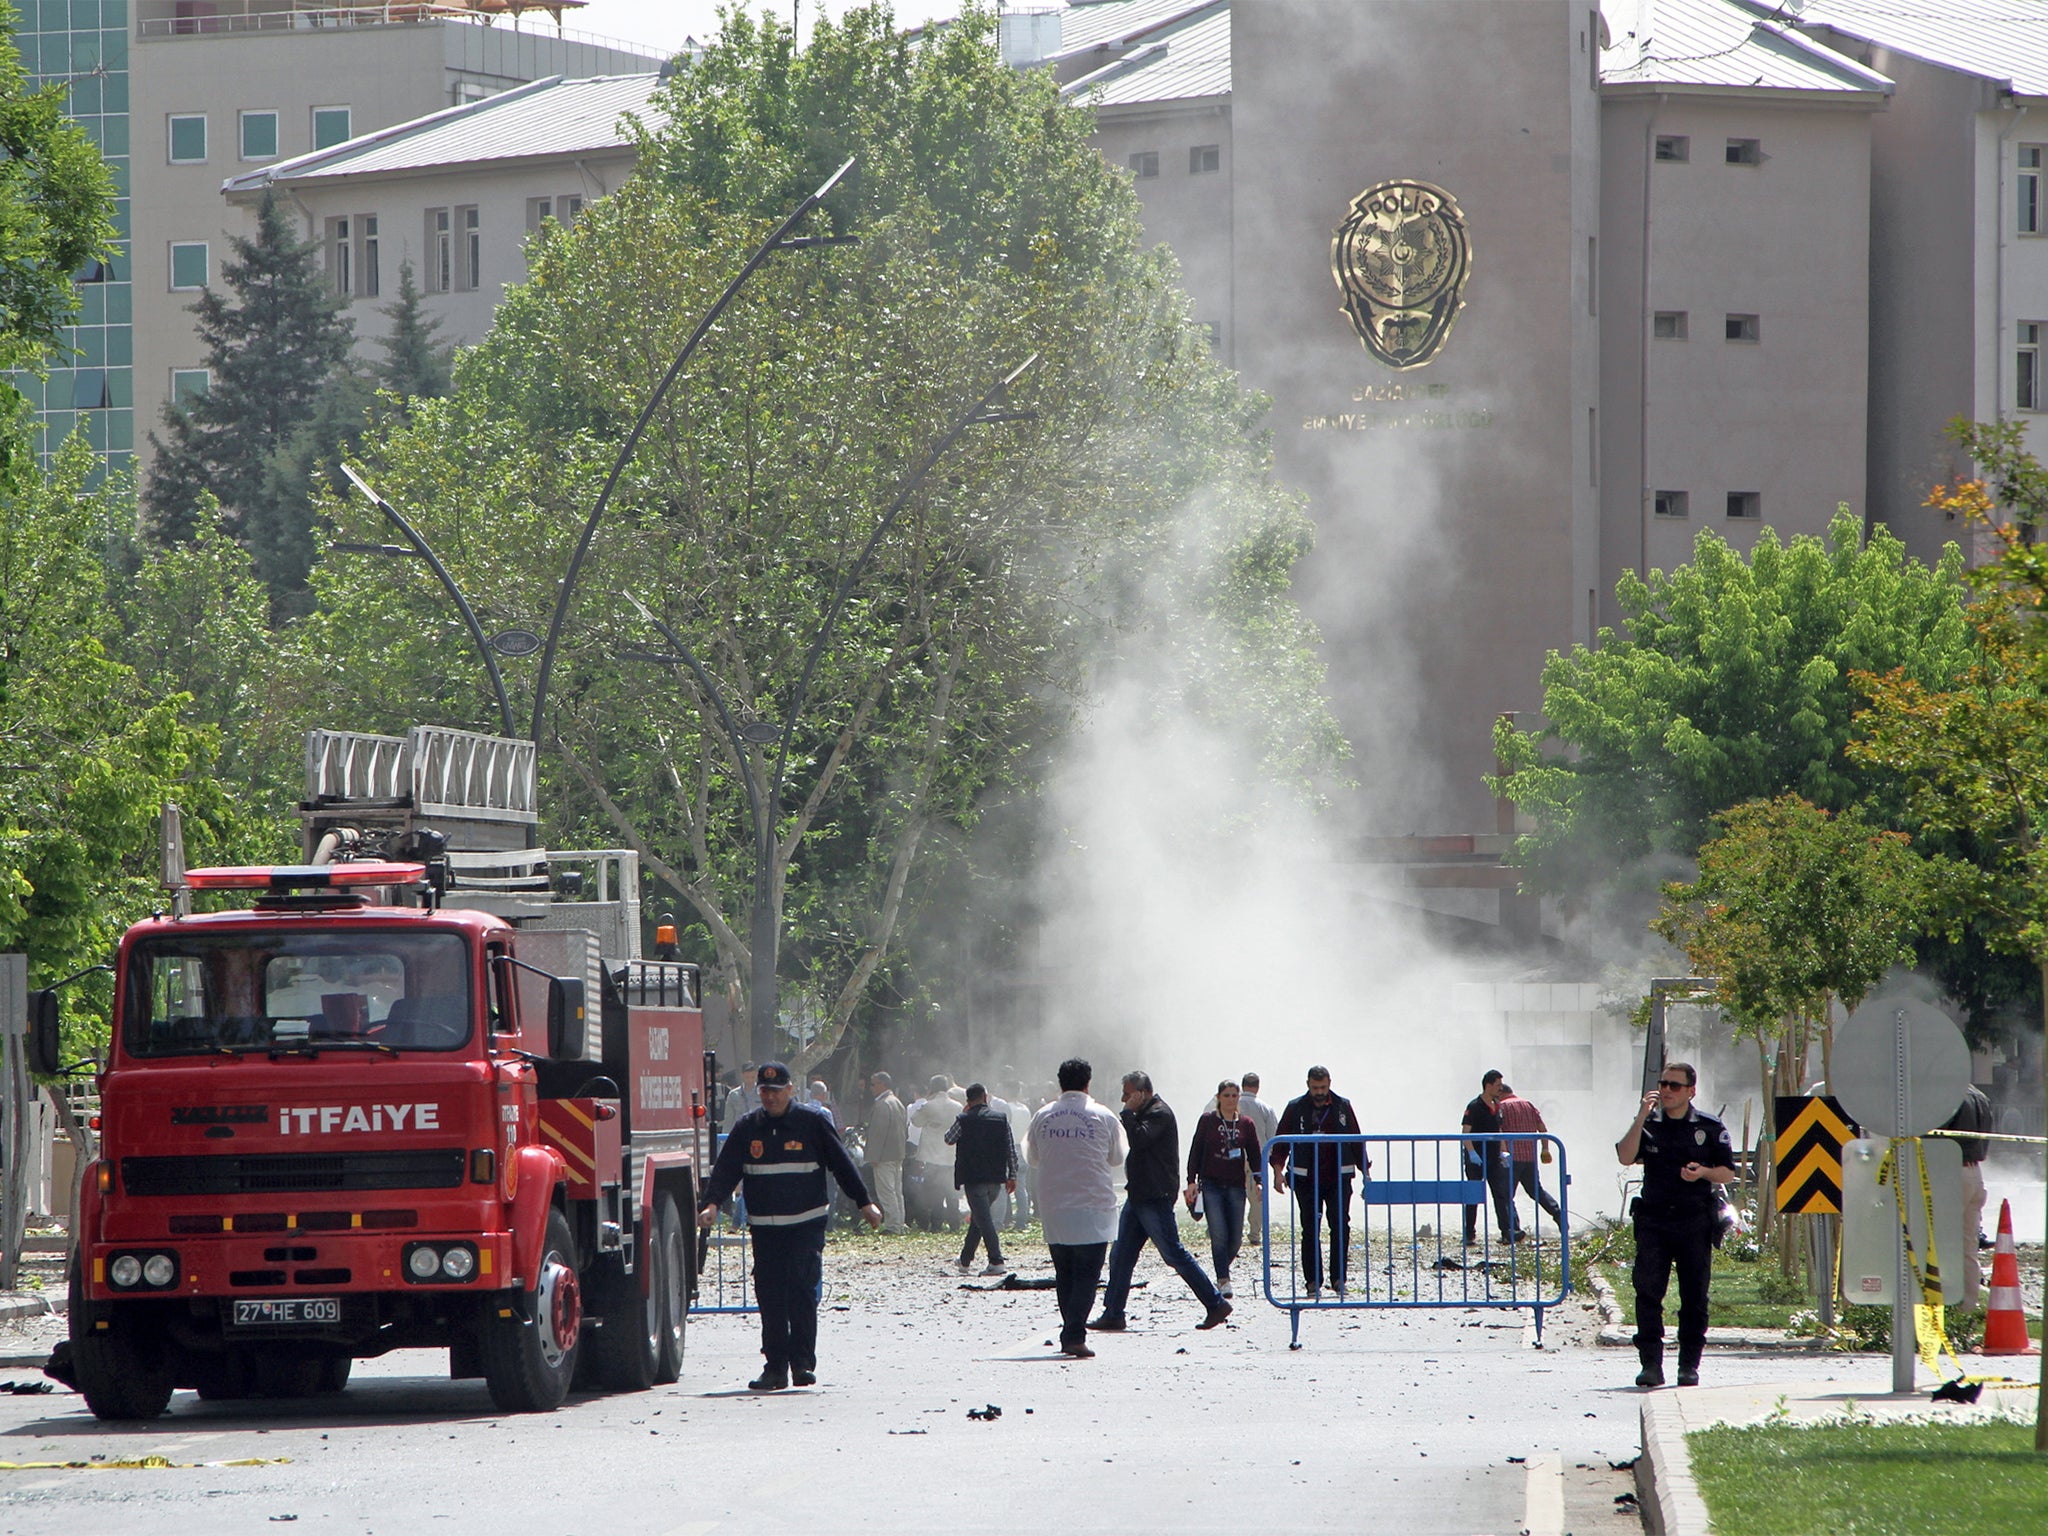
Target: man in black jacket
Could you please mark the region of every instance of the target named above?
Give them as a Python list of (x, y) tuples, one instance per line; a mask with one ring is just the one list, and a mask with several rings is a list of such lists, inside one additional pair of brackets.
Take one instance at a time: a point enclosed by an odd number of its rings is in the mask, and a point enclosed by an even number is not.
[[(1327, 1219), (1330, 1230), (1330, 1282), (1341, 1297), (1345, 1293), (1350, 1200), (1354, 1175), (1370, 1175), (1362, 1139), (1305, 1146), (1281, 1141), (1272, 1148), (1269, 1161), (1276, 1173), (1288, 1172), (1299, 1213), (1300, 1260), (1305, 1283), (1312, 1295), (1321, 1290), (1324, 1279), (1319, 1237), (1320, 1220)], [(1289, 1103), (1278, 1122), (1277, 1137), (1316, 1135), (1357, 1138), (1363, 1133), (1350, 1102), (1332, 1092), (1329, 1069), (1313, 1065), (1306, 1075), (1307, 1092)]]
[(826, 1181), (828, 1171), (873, 1228), (881, 1225), (882, 1211), (871, 1201), (859, 1171), (830, 1120), (808, 1106), (792, 1102), (793, 1080), (787, 1065), (769, 1061), (757, 1070), (760, 1105), (733, 1124), (700, 1197), (698, 1225), (708, 1228), (716, 1221), (720, 1205), (744, 1182), (765, 1368), (749, 1386), (753, 1391), (776, 1391), (815, 1383), (817, 1307), (825, 1232), (831, 1206)]
[(984, 1275), (995, 1276), (1007, 1274), (996, 1225), (991, 1213), (996, 1197), (1005, 1190), (1015, 1192), (1018, 1167), (1017, 1149), (1006, 1112), (991, 1107), (984, 1085), (975, 1082), (966, 1089), (966, 1106), (945, 1133), (944, 1142), (955, 1147), (954, 1185), (964, 1192), (971, 1215), (957, 1268), (963, 1274), (970, 1273), (978, 1242), (986, 1243), (988, 1262)]
[(1125, 1307), (1137, 1261), (1147, 1240), (1151, 1242), (1163, 1260), (1179, 1274), (1206, 1309), (1199, 1329), (1217, 1328), (1233, 1311), (1178, 1236), (1174, 1203), (1181, 1186), (1176, 1118), (1167, 1103), (1156, 1095), (1149, 1075), (1134, 1070), (1122, 1078), (1122, 1122), (1129, 1145), (1126, 1161), (1126, 1197), (1110, 1259), (1102, 1314), (1086, 1326), (1093, 1331), (1123, 1331), (1126, 1326)]

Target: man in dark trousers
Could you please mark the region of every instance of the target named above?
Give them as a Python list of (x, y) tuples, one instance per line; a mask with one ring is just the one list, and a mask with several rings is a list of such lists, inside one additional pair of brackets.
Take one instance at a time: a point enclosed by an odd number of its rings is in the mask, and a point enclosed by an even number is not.
[(716, 1220), (719, 1206), (743, 1184), (754, 1260), (753, 1275), (766, 1365), (760, 1377), (748, 1383), (751, 1390), (764, 1392), (814, 1384), (816, 1377), (817, 1300), (826, 1227), (831, 1207), (826, 1178), (828, 1171), (872, 1227), (879, 1227), (883, 1213), (871, 1201), (859, 1171), (829, 1119), (808, 1106), (792, 1102), (793, 1078), (787, 1065), (773, 1061), (760, 1066), (755, 1077), (761, 1103), (734, 1123), (699, 1200), (698, 1225), (709, 1228)]
[(1233, 1309), (1179, 1238), (1174, 1204), (1181, 1187), (1177, 1124), (1171, 1108), (1155, 1092), (1148, 1074), (1135, 1070), (1122, 1078), (1123, 1109), (1120, 1117), (1129, 1146), (1126, 1162), (1126, 1194), (1111, 1255), (1101, 1315), (1087, 1326), (1093, 1331), (1123, 1331), (1126, 1326), (1125, 1307), (1138, 1259), (1146, 1242), (1151, 1242), (1163, 1260), (1178, 1273), (1206, 1309), (1200, 1330), (1221, 1326)]
[[(1512, 1209), (1513, 1196), (1505, 1145), (1498, 1141), (1472, 1141), (1462, 1144), (1466, 1178), (1484, 1179), (1496, 1217), (1496, 1231), (1501, 1241), (1511, 1241), (1518, 1227)], [(1502, 1126), (1496, 1106), (1506, 1091), (1502, 1073), (1496, 1069), (1484, 1073), (1480, 1094), (1466, 1105), (1460, 1129), (1475, 1136), (1498, 1135)], [(1477, 1241), (1478, 1205), (1466, 1205), (1463, 1209), (1463, 1241), (1468, 1247)]]
[(990, 1104), (985, 1086), (975, 1082), (966, 1089), (966, 1106), (943, 1135), (946, 1143), (955, 1146), (954, 1186), (963, 1190), (969, 1209), (969, 1223), (957, 1267), (963, 1275), (970, 1272), (978, 1242), (986, 1244), (988, 1263), (983, 1273), (991, 1277), (1006, 1274), (998, 1228), (991, 1211), (996, 1200), (1003, 1191), (1015, 1192), (1018, 1167), (1018, 1155), (1006, 1108), (998, 1110)]
[[(1273, 1147), (1268, 1160), (1276, 1173), (1288, 1172), (1298, 1209), (1300, 1257), (1304, 1280), (1312, 1296), (1324, 1285), (1319, 1225), (1326, 1218), (1330, 1229), (1330, 1282), (1341, 1297), (1346, 1289), (1349, 1207), (1354, 1175), (1369, 1176), (1369, 1164), (1360, 1139), (1307, 1148), (1283, 1142)], [(1319, 1135), (1358, 1137), (1362, 1131), (1350, 1102), (1332, 1092), (1329, 1069), (1313, 1065), (1306, 1075), (1307, 1093), (1289, 1102), (1278, 1123), (1276, 1137)]]
[(1670, 1062), (1659, 1073), (1657, 1089), (1645, 1095), (1632, 1125), (1615, 1146), (1621, 1165), (1643, 1164), (1642, 1192), (1633, 1203), (1636, 1252), (1633, 1274), (1638, 1320), (1636, 1338), (1641, 1367), (1635, 1382), (1642, 1387), (1663, 1386), (1663, 1305), (1672, 1269), (1676, 1267), (1680, 1296), (1678, 1323), (1680, 1387), (1696, 1385), (1707, 1331), (1711, 1255), (1720, 1229), (1717, 1187), (1737, 1178), (1729, 1135), (1720, 1121), (1695, 1109), (1696, 1070), (1687, 1062)]

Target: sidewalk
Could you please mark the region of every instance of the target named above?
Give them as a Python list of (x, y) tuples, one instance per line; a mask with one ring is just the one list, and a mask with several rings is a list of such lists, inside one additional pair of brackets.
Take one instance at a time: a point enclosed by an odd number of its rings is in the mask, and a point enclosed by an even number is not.
[(49, 1294), (37, 1291), (0, 1293), (0, 1323), (13, 1322), (21, 1319), (49, 1314), (63, 1314), (67, 1307), (67, 1297), (62, 1293)]
[[(1773, 1383), (1647, 1391), (1641, 1405), (1642, 1451), (1636, 1474), (1644, 1525), (1650, 1536), (1711, 1536), (1712, 1525), (1690, 1470), (1685, 1434), (1717, 1425), (1745, 1425), (1776, 1417), (1805, 1422), (1855, 1415), (1881, 1419), (1921, 1418), (1965, 1422), (2008, 1416), (2032, 1416), (2041, 1357), (1961, 1357), (1969, 1376), (2009, 1376), (2027, 1381), (2027, 1390), (1986, 1387), (1976, 1403), (1932, 1402), (1929, 1395), (1938, 1383), (1930, 1380), (1912, 1395), (1894, 1395), (1889, 1391), (1892, 1365), (1889, 1355), (1862, 1354), (1830, 1357), (1840, 1365), (1832, 1380), (1806, 1376)], [(1856, 1381), (1868, 1382), (1867, 1391), (1852, 1390)]]

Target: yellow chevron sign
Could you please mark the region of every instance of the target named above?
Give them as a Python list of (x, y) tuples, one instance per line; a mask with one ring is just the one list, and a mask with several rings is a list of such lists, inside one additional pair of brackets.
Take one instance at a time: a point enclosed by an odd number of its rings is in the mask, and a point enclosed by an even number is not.
[(1774, 1144), (1777, 1173), (1777, 1208), (1780, 1212), (1840, 1214), (1842, 1206), (1842, 1147), (1854, 1135), (1850, 1121), (1838, 1101), (1829, 1096), (1778, 1097), (1774, 1104), (1777, 1129)]

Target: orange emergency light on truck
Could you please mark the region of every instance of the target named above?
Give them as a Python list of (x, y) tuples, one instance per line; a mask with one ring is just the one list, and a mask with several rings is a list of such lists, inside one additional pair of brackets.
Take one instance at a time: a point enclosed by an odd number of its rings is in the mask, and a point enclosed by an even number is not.
[[(501, 1410), (552, 1410), (579, 1382), (631, 1391), (679, 1377), (696, 1250), (686, 1227), (707, 1145), (701, 1111), (708, 1071), (695, 967), (639, 957), (637, 862), (624, 850), (550, 854), (532, 847), (532, 744), (420, 727), (404, 739), (317, 732), (308, 747), (307, 865), (185, 871), (175, 912), (134, 926), (118, 946), (112, 1046), (100, 1078), (100, 1142), (76, 1219), (68, 1340), (51, 1363), (102, 1419), (152, 1418), (184, 1387), (206, 1397), (295, 1396), (344, 1387), (352, 1361), (406, 1348), (447, 1349), (453, 1377), (482, 1377)], [(213, 891), (233, 909), (192, 914), (191, 896)]]

